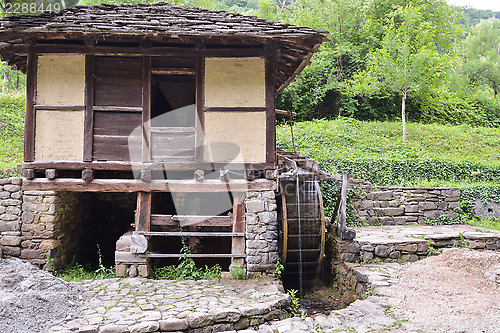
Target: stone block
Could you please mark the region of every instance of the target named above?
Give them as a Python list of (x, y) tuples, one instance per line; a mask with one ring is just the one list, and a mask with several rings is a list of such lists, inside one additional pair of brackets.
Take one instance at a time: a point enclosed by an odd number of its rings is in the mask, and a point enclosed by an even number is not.
[(177, 331), (181, 331), (185, 330), (189, 328), (189, 326), (186, 320), (185, 319), (169, 318), (168, 319), (159, 321), (159, 325), (160, 331), (170, 332)]
[(4, 246), (19, 246), (21, 243), (21, 237), (17, 236), (3, 235), (1, 239), (1, 245)]
[(21, 219), (23, 223), (33, 223), (34, 221), (34, 215), (33, 213), (24, 211), (21, 216)]
[(417, 222), (418, 221), (418, 217), (414, 216), (396, 216), (398, 217), (394, 217), (394, 224), (397, 225), (404, 225)]
[(378, 222), (382, 225), (394, 225), (394, 217), (388, 216), (383, 216), (378, 218)]
[(131, 236), (130, 251), (132, 253), (142, 254), (146, 252), (148, 248), (148, 242), (147, 237), (143, 235), (134, 234)]
[(389, 254), (389, 258), (393, 259), (397, 259), (401, 257), (401, 252), (399, 251), (393, 251)]
[(138, 265), (137, 270), (137, 274), (141, 277), (146, 278), (151, 274), (150, 265), (148, 264), (140, 264), (142, 265)]
[(258, 217), (261, 223), (266, 224), (272, 223), (276, 221), (277, 221), (277, 212), (275, 211), (271, 211), (273, 212), (266, 212), (258, 213)]
[(42, 223), (51, 223), (55, 221), (55, 216), (53, 215), (43, 215), (45, 216), (41, 216), (39, 220)]
[(138, 255), (133, 254), (128, 252), (120, 252), (116, 251), (115, 254), (115, 262), (118, 263), (146, 263), (147, 259), (146, 258), (142, 258)]
[(10, 180), (11, 184), (16, 185), (22, 185), (22, 178), (20, 177), (14, 177), (10, 178)]
[(345, 252), (352, 253), (358, 253), (360, 250), (360, 244), (354, 241), (342, 241), (342, 240), (337, 243), (337, 248), (336, 250), (341, 253)]
[(367, 200), (365, 200), (360, 203), (359, 209), (364, 210), (374, 208), (373, 201)]
[(431, 210), (429, 211), (425, 211), (423, 215), (424, 215), (425, 218), (437, 218), (444, 214), (446, 212), (439, 210)]
[(190, 328), (195, 328), (208, 326), (213, 324), (215, 320), (214, 319), (213, 315), (207, 313), (201, 312), (196, 312), (189, 314), (186, 318), (187, 323), (188, 323)]
[(472, 240), (470, 241), (469, 242), (469, 248), (472, 249), (483, 249), (487, 246), (486, 245), (485, 241), (479, 240)]
[(21, 213), (21, 209), (15, 206), (8, 206), (5, 208), (4, 206), (6, 213), (19, 216)]
[(8, 222), (4, 221), (0, 221), (0, 232), (12, 231), (16, 231), (19, 230), (19, 225), (18, 221), (10, 221)]
[(22, 197), (22, 192), (13, 192), (15, 193), (11, 193), (11, 195), (10, 195), (12, 199), (21, 199)]
[(415, 261), (419, 260), (419, 256), (415, 254), (403, 254), (401, 258), (404, 261)]
[(127, 271), (128, 265), (124, 264), (116, 264), (115, 267), (115, 273), (117, 277), (127, 277)]
[(434, 202), (429, 202), (425, 201), (427, 202), (422, 202), (418, 204), (419, 209), (424, 210), (434, 210), (438, 208), (438, 205)]
[(1, 193), (0, 191), (0, 200), (10, 199), (9, 198), (11, 197), (11, 193), (6, 191), (2, 191)]
[(376, 256), (384, 258), (387, 257), (390, 252), (390, 250), (388, 246), (386, 245), (377, 245), (374, 250), (374, 253)]
[(366, 245), (361, 246), (361, 250), (364, 251), (368, 251), (373, 252), (374, 250), (374, 246), (368, 244)]
[(39, 250), (27, 250), (27, 249), (21, 251), (20, 256), (23, 259), (45, 259), (45, 253)]
[(5, 213), (0, 215), (0, 220), (7, 221), (14, 221), (19, 219), (19, 216), (17, 215)]
[(366, 251), (362, 251), (361, 253), (360, 260), (366, 262), (367, 262), (373, 259), (374, 257), (374, 256), (373, 252)]
[(371, 193), (373, 200), (384, 201), (388, 201), (392, 199), (393, 197), (393, 192), (391, 191), (373, 191), (375, 192), (371, 192)]
[(406, 213), (414, 213), (419, 212), (419, 208), (418, 205), (412, 204), (413, 205), (408, 204), (407, 206), (406, 204), (404, 209)]
[(249, 213), (256, 213), (263, 212), (265, 209), (265, 204), (263, 200), (257, 199), (252, 199), (254, 200), (247, 201), (246, 204), (246, 211)]
[(17, 192), (21, 190), (21, 187), (18, 185), (11, 185), (7, 184), (3, 186), (4, 190), (10, 192)]
[(387, 207), (389, 208), (384, 208), (383, 211), (384, 215), (389, 216), (398, 216), (403, 215), (404, 211), (404, 208), (402, 207)]
[(159, 323), (155, 321), (144, 321), (131, 326), (130, 329), (130, 333), (146, 333), (155, 332), (159, 330)]
[(232, 323), (236, 322), (241, 318), (241, 314), (238, 310), (229, 308), (214, 308), (216, 309), (211, 309), (210, 308), (209, 313), (213, 315), (216, 323), (225, 322), (232, 322)]
[(3, 206), (20, 206), (22, 204), (21, 200), (15, 199), (5, 199), (0, 202)]
[(414, 253), (417, 252), (418, 246), (417, 244), (400, 244), (396, 245), (396, 250), (401, 251)]
[(108, 324), (101, 327), (100, 326), (99, 333), (128, 333), (130, 332), (127, 325)]
[(417, 244), (417, 252), (426, 252), (428, 250), (429, 246), (430, 245), (426, 242), (422, 242)]
[(10, 257), (20, 257), (21, 255), (21, 248), (17, 247), (5, 246), (3, 246), (2, 245), (0, 253), (1, 252), (3, 256)]

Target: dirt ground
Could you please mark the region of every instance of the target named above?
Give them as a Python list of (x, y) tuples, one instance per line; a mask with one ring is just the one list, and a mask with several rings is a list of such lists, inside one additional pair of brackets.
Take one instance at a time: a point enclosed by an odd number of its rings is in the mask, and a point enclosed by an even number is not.
[(466, 249), (450, 249), (442, 254), (403, 266), (397, 277), (398, 283), (388, 288), (388, 292), (392, 297), (391, 302), (395, 313), (410, 321), (425, 332), (500, 332), (500, 253), (489, 251), (479, 252)]

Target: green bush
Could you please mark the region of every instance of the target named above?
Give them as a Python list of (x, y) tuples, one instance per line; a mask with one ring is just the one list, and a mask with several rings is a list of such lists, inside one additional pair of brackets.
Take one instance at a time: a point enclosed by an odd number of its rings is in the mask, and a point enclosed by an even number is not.
[(17, 174), (16, 166), (22, 162), (23, 148), (24, 116), (25, 100), (24, 95), (0, 95), (0, 178), (18, 175)]

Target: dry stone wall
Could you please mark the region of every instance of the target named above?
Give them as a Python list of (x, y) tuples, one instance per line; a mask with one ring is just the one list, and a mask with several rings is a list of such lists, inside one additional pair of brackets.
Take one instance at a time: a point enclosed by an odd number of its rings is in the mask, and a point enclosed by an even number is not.
[(79, 247), (75, 234), (79, 233), (78, 226), (81, 226), (81, 206), (76, 193), (45, 191), (22, 191), (22, 178), (0, 179), (0, 241), (3, 257), (18, 257), (29, 261), (42, 267), (48, 266), (47, 257), (51, 258), (52, 264), (57, 268), (71, 260)]
[(443, 215), (447, 215), (453, 217), (458, 215), (456, 210), (460, 205), (460, 190), (456, 188), (432, 187), (373, 187), (368, 183), (361, 180), (354, 180), (353, 184), (361, 187), (361, 194), (353, 199), (353, 203), (354, 213), (357, 215), (360, 222), (365, 222), (371, 225), (403, 225), (415, 223), (422, 223), (427, 219), (431, 219), (438, 218)]
[(247, 275), (254, 276), (261, 273), (270, 274), (275, 270), (275, 266), (278, 256), (278, 227), (275, 195), (274, 191), (252, 191), (247, 193), (245, 200), (246, 238), (246, 256)]
[(22, 194), (21, 186), (22, 182), (22, 178), (10, 178), (6, 179), (0, 179), (0, 243), (2, 247), (3, 256), (19, 257), (21, 254), (21, 243), (22, 239), (21, 234)]

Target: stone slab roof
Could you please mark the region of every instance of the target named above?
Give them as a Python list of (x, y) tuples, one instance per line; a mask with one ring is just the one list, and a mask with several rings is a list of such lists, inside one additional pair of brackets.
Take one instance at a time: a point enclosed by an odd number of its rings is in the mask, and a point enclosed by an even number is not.
[(161, 42), (174, 41), (191, 44), (195, 40), (223, 45), (256, 46), (262, 47), (271, 41), (275, 41), (276, 46), (283, 54), (277, 61), (277, 66), (282, 73), (282, 77), (277, 79), (277, 89), (281, 88), (304, 67), (321, 43), (327, 40), (322, 31), (278, 22), (273, 22), (253, 16), (249, 16), (223, 11), (184, 6), (176, 6), (166, 3), (155, 3), (151, 4), (104, 4), (93, 6), (76, 6), (57, 13), (46, 13), (34, 16), (26, 15), (0, 18), (0, 57), (12, 66), (25, 71), (26, 56), (14, 51), (13, 45), (25, 44), (27, 40), (60, 40), (76, 42), (90, 36), (98, 41), (116, 41), (119, 37), (121, 42), (139, 41), (148, 38)]

